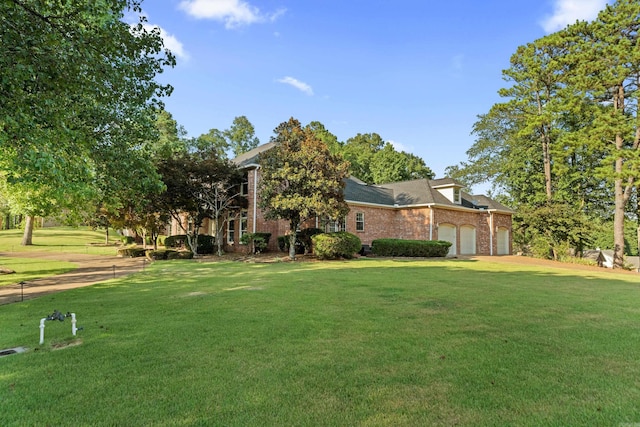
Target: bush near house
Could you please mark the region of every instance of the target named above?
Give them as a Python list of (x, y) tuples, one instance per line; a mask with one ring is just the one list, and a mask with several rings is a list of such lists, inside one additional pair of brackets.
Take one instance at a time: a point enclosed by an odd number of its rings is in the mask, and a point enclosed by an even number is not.
[(241, 239), (241, 243), (249, 246), (252, 253), (259, 253), (267, 251), (268, 244), (272, 233), (266, 233), (258, 232), (256, 233), (246, 233), (242, 235)]
[(122, 248), (117, 250), (117, 256), (124, 257), (130, 257), (132, 258), (137, 257), (141, 257), (145, 256), (146, 250), (147, 249), (135, 247), (130, 247), (128, 248)]
[[(206, 235), (202, 234), (203, 235), (198, 235), (198, 245), (197, 250), (198, 254), (212, 254), (214, 251), (215, 236)], [(174, 235), (168, 236), (164, 239), (164, 244), (166, 249), (173, 248), (177, 248), (188, 247), (187, 239), (187, 235)]]
[(351, 259), (361, 248), (361, 240), (356, 236), (347, 232), (336, 232), (334, 233), (323, 233), (314, 235), (311, 239), (313, 243), (314, 253), (317, 256), (322, 259), (331, 259), (342, 258)]
[(173, 248), (186, 247), (187, 237), (186, 235), (173, 235), (171, 236), (167, 236), (164, 241), (164, 244), (166, 248)]
[[(318, 228), (306, 228), (296, 233), (296, 253), (299, 254), (309, 253), (313, 252), (313, 248), (312, 237), (317, 234), (324, 233), (324, 231)], [(287, 252), (289, 251), (289, 236), (278, 236), (278, 247), (280, 251)]]
[(120, 239), (123, 244), (126, 245), (134, 244), (135, 242), (135, 238), (132, 236), (121, 236)]
[(384, 256), (419, 257), (445, 257), (451, 246), (450, 242), (438, 240), (434, 241), (420, 240), (384, 239), (377, 239), (372, 242), (372, 251), (375, 255)]
[(190, 251), (181, 251), (169, 249), (170, 250), (146, 250), (146, 257), (153, 261), (163, 260), (182, 259), (192, 259), (194, 254)]

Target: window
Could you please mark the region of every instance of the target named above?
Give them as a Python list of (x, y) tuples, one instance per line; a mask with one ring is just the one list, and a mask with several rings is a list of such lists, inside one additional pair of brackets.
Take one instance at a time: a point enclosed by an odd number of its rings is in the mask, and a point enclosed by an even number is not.
[(356, 213), (356, 231), (364, 231), (364, 213), (360, 212)]
[(235, 240), (235, 220), (233, 219), (229, 219), (227, 223), (227, 241), (228, 243), (233, 244)]
[(248, 194), (249, 190), (248, 173), (245, 173), (243, 177), (243, 179), (240, 190), (240, 194), (243, 196), (249, 195)]
[(241, 211), (240, 220), (240, 227), (239, 234), (240, 232), (239, 238), (242, 238), (243, 235), (247, 233), (248, 225), (248, 212), (245, 208)]
[(454, 203), (459, 204), (461, 203), (461, 193), (460, 188), (454, 188)]
[(325, 224), (325, 232), (329, 232), (327, 233), (333, 232), (346, 231), (346, 221), (343, 217), (343, 219), (337, 220), (327, 220)]

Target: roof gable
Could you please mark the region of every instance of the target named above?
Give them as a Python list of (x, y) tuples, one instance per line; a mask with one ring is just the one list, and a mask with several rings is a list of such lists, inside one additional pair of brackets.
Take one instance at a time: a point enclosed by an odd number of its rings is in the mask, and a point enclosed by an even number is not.
[(436, 180), (421, 179), (381, 185), (368, 185), (357, 179), (350, 177), (345, 182), (345, 200), (349, 202), (356, 202), (376, 204), (391, 207), (404, 207), (420, 205), (431, 205), (435, 204), (444, 206), (459, 207), (481, 210), (498, 210), (511, 213), (511, 209), (484, 195), (471, 195), (461, 191), (461, 203), (459, 204), (453, 202), (440, 192), (438, 188), (455, 186), (461, 189), (462, 185), (453, 179), (447, 178)]

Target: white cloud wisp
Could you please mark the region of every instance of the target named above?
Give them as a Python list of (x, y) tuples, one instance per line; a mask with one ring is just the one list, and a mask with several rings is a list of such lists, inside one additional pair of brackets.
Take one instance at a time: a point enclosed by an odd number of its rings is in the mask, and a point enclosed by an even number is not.
[(297, 89), (310, 96), (314, 94), (312, 87), (309, 85), (292, 77), (287, 76), (277, 80), (277, 82), (289, 85)]
[(550, 33), (560, 30), (571, 24), (573, 24), (578, 20), (590, 21), (597, 17), (599, 11), (603, 9), (607, 3), (607, 0), (555, 0), (552, 15), (547, 17), (540, 23), (545, 32)]
[(200, 19), (209, 19), (224, 22), (227, 29), (233, 29), (245, 25), (269, 21), (273, 22), (285, 12), (284, 8), (270, 14), (262, 13), (259, 8), (241, 0), (182, 0), (178, 7), (191, 16)]

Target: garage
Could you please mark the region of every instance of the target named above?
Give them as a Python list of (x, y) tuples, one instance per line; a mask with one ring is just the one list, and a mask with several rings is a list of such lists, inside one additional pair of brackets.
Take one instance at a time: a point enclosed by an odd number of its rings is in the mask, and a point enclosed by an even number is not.
[(471, 226), (462, 226), (460, 229), (460, 255), (476, 255), (476, 231), (475, 227)]
[(456, 228), (454, 225), (446, 224), (439, 224), (438, 231), (438, 239), (440, 240), (447, 241), (453, 243), (449, 250), (448, 256), (453, 256), (457, 254), (456, 237)]

